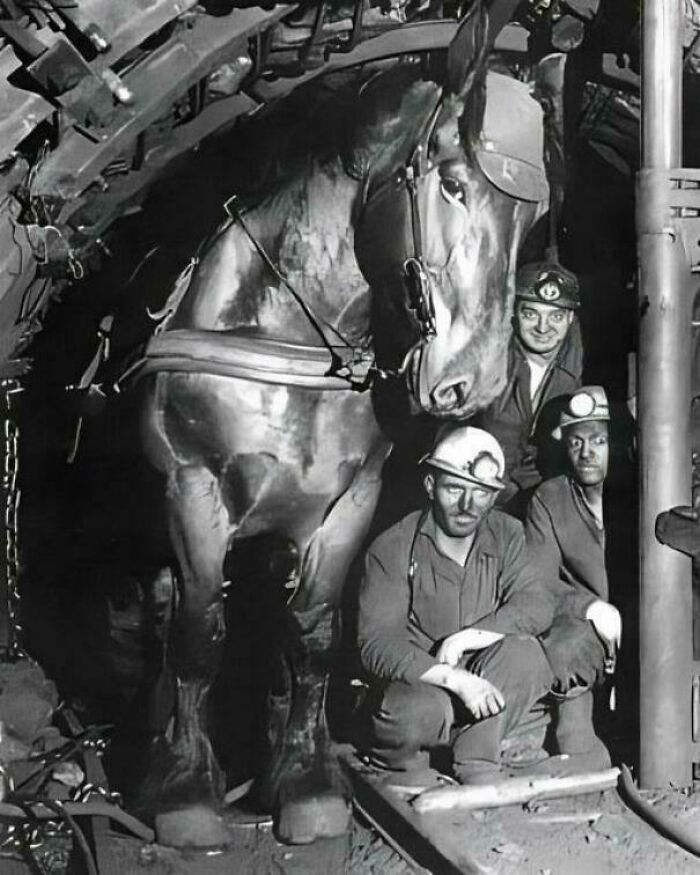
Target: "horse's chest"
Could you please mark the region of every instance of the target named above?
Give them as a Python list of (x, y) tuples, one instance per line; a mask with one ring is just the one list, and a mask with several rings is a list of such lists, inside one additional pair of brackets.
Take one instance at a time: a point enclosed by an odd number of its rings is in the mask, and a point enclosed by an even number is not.
[(309, 390), (206, 375), (169, 375), (168, 388), (162, 403), (163, 422), (175, 464), (203, 465), (218, 475), (224, 499), (235, 525), (245, 526), (247, 535), (277, 527), (286, 528), (322, 518), (328, 507), (343, 494), (377, 443), (384, 440), (374, 417), (369, 393)]

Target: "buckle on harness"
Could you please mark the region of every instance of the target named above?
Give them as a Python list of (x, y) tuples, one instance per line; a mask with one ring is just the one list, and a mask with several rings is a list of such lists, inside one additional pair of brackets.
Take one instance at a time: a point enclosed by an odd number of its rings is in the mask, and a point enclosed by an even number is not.
[(403, 268), (409, 295), (409, 308), (414, 312), (422, 333), (426, 339), (434, 337), (437, 332), (435, 318), (435, 310), (428, 277), (421, 261), (414, 257), (409, 257), (404, 262)]

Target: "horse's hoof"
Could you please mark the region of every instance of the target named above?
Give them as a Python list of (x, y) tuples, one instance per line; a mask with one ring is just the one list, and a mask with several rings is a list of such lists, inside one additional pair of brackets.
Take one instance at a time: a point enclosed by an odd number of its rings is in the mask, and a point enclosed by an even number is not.
[(349, 829), (351, 814), (350, 803), (342, 795), (332, 794), (321, 794), (303, 798), (291, 799), (280, 805), (277, 827), (277, 834), (280, 841), (290, 844), (308, 844), (319, 838), (330, 838), (344, 835)]
[(221, 816), (211, 809), (204, 806), (193, 806), (188, 808), (170, 811), (157, 814), (155, 818), (155, 830), (158, 843), (164, 845), (174, 847), (207, 848), (220, 847), (224, 846), (230, 842), (231, 837)]

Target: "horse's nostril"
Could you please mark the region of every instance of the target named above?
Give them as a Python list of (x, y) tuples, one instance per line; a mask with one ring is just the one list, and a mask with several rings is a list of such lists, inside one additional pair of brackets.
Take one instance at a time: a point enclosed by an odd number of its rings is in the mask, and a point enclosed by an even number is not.
[(444, 411), (464, 406), (468, 398), (470, 388), (470, 384), (463, 380), (450, 382), (445, 382), (436, 387), (433, 393), (433, 401), (436, 407)]

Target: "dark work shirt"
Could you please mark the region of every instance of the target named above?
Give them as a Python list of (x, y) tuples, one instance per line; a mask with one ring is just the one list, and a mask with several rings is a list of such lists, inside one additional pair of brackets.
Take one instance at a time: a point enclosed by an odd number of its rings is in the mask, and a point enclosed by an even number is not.
[[(515, 487), (521, 490), (536, 486), (542, 479), (538, 466), (537, 454), (538, 449), (535, 437), (538, 415), (547, 403), (560, 396), (572, 394), (581, 385), (580, 372), (581, 363), (580, 344), (577, 325), (573, 322), (568, 336), (544, 377), (534, 408), (530, 396), (530, 368), (521, 345), (517, 339), (512, 338), (509, 350), (506, 388), (492, 404), (473, 418), (473, 424), (491, 433), (502, 446), (506, 461), (506, 474)], [(513, 493), (505, 490), (501, 497), (505, 502)]]
[(558, 593), (558, 612), (583, 618), (589, 606), (597, 600), (609, 601), (609, 589), (605, 558), (605, 532), (597, 527), (593, 515), (586, 505), (579, 487), (571, 477), (561, 476), (545, 482), (538, 487), (531, 500), (525, 524), (527, 541), (542, 580), (549, 580)]
[[(554, 597), (538, 581), (535, 568), (527, 552), (522, 523), (497, 510), (491, 510), (479, 526), (465, 565), (461, 565), (439, 551), (435, 538), (435, 523), (432, 515), (410, 514), (378, 537), (367, 551), (359, 603), (359, 644), (363, 666), (371, 674), (381, 679), (414, 682), (437, 661), (433, 655), (442, 639), (462, 629), (469, 627), (503, 633), (539, 635), (551, 625), (554, 611)], [(412, 552), (414, 573), (409, 573)]]

